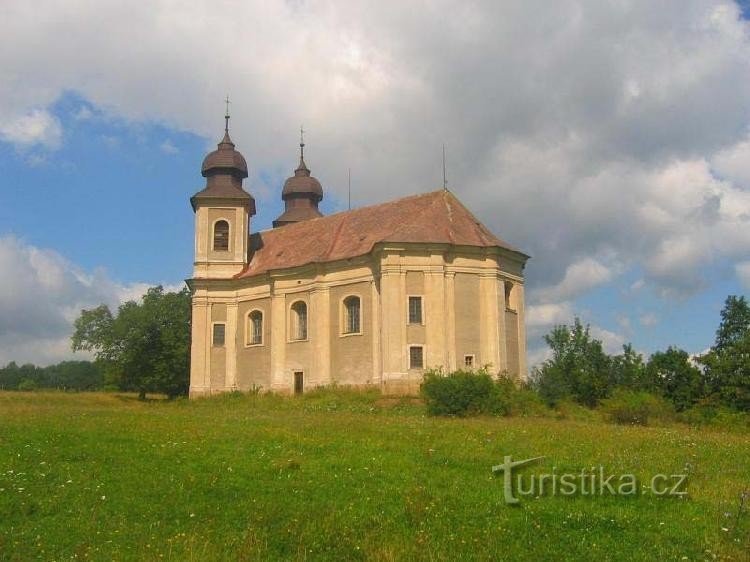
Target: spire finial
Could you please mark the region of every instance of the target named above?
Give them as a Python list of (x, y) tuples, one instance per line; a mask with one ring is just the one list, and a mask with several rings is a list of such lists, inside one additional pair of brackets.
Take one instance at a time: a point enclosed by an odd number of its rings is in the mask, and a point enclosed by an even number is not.
[(228, 94), (227, 95), (225, 99), (226, 108), (225, 115), (225, 133), (229, 134), (228, 133), (229, 122), (230, 116), (229, 110), (230, 100)]
[(304, 138), (304, 130), (302, 124), (300, 127), (300, 153), (301, 161), (303, 160), (304, 156), (304, 145), (305, 147)]

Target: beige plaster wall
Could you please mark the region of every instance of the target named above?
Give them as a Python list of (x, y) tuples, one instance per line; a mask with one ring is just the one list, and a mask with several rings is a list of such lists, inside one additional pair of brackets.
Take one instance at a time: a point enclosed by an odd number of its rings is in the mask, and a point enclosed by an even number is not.
[[(271, 328), (270, 298), (266, 297), (240, 302), (238, 308), (238, 314), (239, 318), (237, 334), (237, 389), (246, 391), (259, 387), (263, 390), (268, 390), (271, 386), (271, 347), (270, 340)], [(262, 311), (263, 317), (263, 332), (262, 345), (249, 345), (250, 335), (249, 313), (256, 310)]]
[[(462, 368), (465, 355), (474, 355), (476, 367), (491, 361), (496, 372), (506, 368), (513, 374), (525, 372), (525, 345), (523, 283), (518, 263), (479, 249), (441, 249), (405, 246), (379, 249), (369, 257), (297, 268), (247, 280), (205, 281), (193, 295), (193, 346), (191, 350), (191, 396), (237, 389), (248, 390), (257, 385), (266, 391), (293, 392), (293, 371), (304, 371), (305, 389), (332, 383), (355, 386), (378, 385), (387, 393), (416, 393), (423, 371), (408, 369), (408, 345), (424, 345), (425, 367)], [(361, 299), (361, 334), (342, 336), (343, 298), (356, 293)], [(290, 307), (297, 299), (306, 301), (308, 313), (308, 341), (290, 341)], [(264, 313), (264, 338), (261, 346), (246, 347), (247, 313), (256, 307)], [(408, 325), (408, 295), (423, 296), (423, 325)], [(227, 344), (223, 349), (210, 346), (212, 322), (227, 322)], [(509, 305), (514, 311), (506, 311), (504, 283), (513, 283)]]
[[(331, 380), (337, 384), (354, 385), (372, 384), (373, 376), (371, 366), (373, 359), (373, 329), (371, 318), (373, 313), (372, 300), (372, 282), (361, 282), (331, 287), (330, 292), (330, 303), (329, 316), (331, 324), (330, 337)], [(360, 334), (344, 334), (344, 311), (343, 300), (350, 295), (357, 295), (361, 300)]]
[(480, 305), (479, 294), (479, 275), (470, 273), (457, 273), (455, 277), (455, 323), (456, 355), (457, 367), (463, 367), (465, 355), (474, 355), (477, 366), (481, 366), (485, 360), (480, 354), (480, 325), (478, 314)]

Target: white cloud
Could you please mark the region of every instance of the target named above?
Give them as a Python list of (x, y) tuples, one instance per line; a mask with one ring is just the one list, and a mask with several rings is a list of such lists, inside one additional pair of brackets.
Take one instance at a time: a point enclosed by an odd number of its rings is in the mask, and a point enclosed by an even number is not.
[[(103, 270), (86, 272), (53, 251), (35, 247), (13, 236), (0, 237), (0, 366), (14, 359), (17, 363), (30, 362), (42, 365), (74, 357), (82, 357), (69, 349), (73, 323), (82, 309), (105, 304), (114, 309), (122, 302), (139, 298), (149, 285), (142, 283), (124, 285), (111, 280)], [(180, 287), (168, 286), (168, 290)]]
[(741, 186), (745, 189), (750, 189), (750, 140), (744, 139), (739, 142), (717, 153), (712, 160), (712, 166), (720, 176)]
[(587, 257), (568, 265), (562, 280), (554, 286), (537, 290), (535, 294), (536, 298), (544, 302), (552, 302), (566, 300), (585, 293), (612, 280), (619, 268), (615, 266), (606, 266), (596, 259)]
[[(750, 201), (747, 133), (750, 123), (750, 32), (731, 0), (662, 0), (542, 2), (523, 0), (462, 2), (425, 1), (409, 11), (396, 3), (364, 1), (318, 3), (254, 0), (238, 3), (197, 1), (182, 3), (178, 11), (170, 0), (145, 3), (24, 1), (8, 0), (0, 26), (0, 123), (15, 123), (71, 90), (79, 92), (99, 112), (135, 120), (149, 119), (216, 139), (222, 134), (223, 95), (233, 97), (231, 134), (250, 165), (249, 189), (278, 193), (280, 186), (266, 186), (262, 172), (294, 169), (298, 124), (306, 123), (308, 164), (330, 194), (345, 199), (347, 169), (352, 167), (354, 200), (363, 204), (441, 186), (440, 143), (447, 143), (450, 188), (496, 233), (533, 255), (527, 271), (533, 303), (561, 305), (630, 269), (644, 271), (633, 290), (646, 285), (664, 296), (683, 296), (707, 286), (713, 263), (746, 261), (750, 240)], [(555, 318), (551, 308), (530, 310), (531, 322), (545, 314)]]
[(626, 343), (625, 339), (622, 335), (603, 328), (596, 325), (590, 325), (590, 333), (593, 338), (602, 341), (602, 345), (605, 352), (609, 354), (614, 355), (621, 353), (623, 345)]
[(58, 119), (47, 110), (39, 109), (33, 109), (26, 113), (0, 120), (0, 139), (23, 148), (39, 145), (52, 149), (60, 147), (62, 136), (62, 128)]
[(531, 328), (544, 327), (550, 327), (556, 325), (572, 323), (574, 316), (572, 305), (568, 302), (552, 303), (529, 305), (526, 308), (526, 325)]

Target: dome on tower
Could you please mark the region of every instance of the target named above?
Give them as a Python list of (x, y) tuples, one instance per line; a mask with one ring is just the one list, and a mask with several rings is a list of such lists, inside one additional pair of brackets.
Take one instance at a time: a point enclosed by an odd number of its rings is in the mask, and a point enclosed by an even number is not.
[(194, 210), (203, 202), (211, 202), (220, 199), (226, 201), (235, 201), (248, 208), (250, 216), (255, 215), (255, 199), (243, 189), (243, 179), (248, 177), (248, 170), (246, 161), (243, 155), (237, 150), (229, 135), (229, 116), (228, 113), (225, 117), (225, 133), (223, 139), (218, 143), (217, 150), (213, 151), (206, 156), (202, 164), (201, 173), (206, 179), (206, 187), (190, 198)]
[(323, 197), (323, 189), (318, 179), (312, 176), (303, 159), (301, 159), (299, 167), (295, 171), (294, 175), (286, 180), (282, 192), (282, 199), (286, 200), (287, 198), (296, 194), (305, 194), (315, 197), (319, 202)]
[(235, 146), (230, 137), (228, 131), (225, 131), (225, 135), (215, 151), (208, 154), (203, 161), (201, 170), (202, 176), (207, 177), (213, 173), (229, 173), (241, 178), (248, 178), (248, 170), (246, 161), (243, 155), (235, 149)]
[(304, 142), (301, 138), (300, 145), (300, 162), (293, 175), (286, 180), (282, 192), (282, 198), (285, 204), (285, 211), (273, 223), (274, 228), (323, 216), (318, 207), (319, 202), (323, 199), (323, 189), (321, 184), (316, 178), (312, 176), (304, 161)]

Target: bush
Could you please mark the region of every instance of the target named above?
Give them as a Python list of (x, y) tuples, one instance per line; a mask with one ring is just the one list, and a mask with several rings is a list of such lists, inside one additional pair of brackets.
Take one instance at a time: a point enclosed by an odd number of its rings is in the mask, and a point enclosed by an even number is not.
[(499, 390), (499, 398), (501, 402), (503, 414), (513, 416), (549, 416), (552, 412), (546, 405), (544, 401), (532, 387), (525, 383), (521, 383), (506, 374), (502, 374), (495, 380)]
[(601, 401), (601, 411), (609, 421), (621, 424), (646, 425), (653, 419), (670, 419), (674, 414), (672, 405), (662, 398), (648, 393), (622, 389), (616, 389), (609, 398)]
[(439, 369), (426, 372), (421, 388), (421, 393), (424, 398), (428, 412), (433, 415), (454, 416), (466, 416), (483, 414), (506, 415), (510, 413), (508, 384), (506, 380), (495, 381), (485, 369), (474, 371), (459, 370), (448, 374)]
[(26, 378), (19, 382), (17, 387), (19, 391), (35, 391), (38, 387), (37, 382), (32, 379)]
[(704, 399), (691, 408), (679, 413), (677, 417), (680, 422), (699, 427), (708, 427), (727, 430), (732, 430), (745, 431), (750, 430), (750, 414), (733, 410), (720, 405), (714, 400), (708, 399)]
[(589, 422), (598, 421), (599, 417), (597, 411), (579, 404), (571, 399), (562, 399), (554, 407), (555, 418), (559, 419), (572, 420)]

